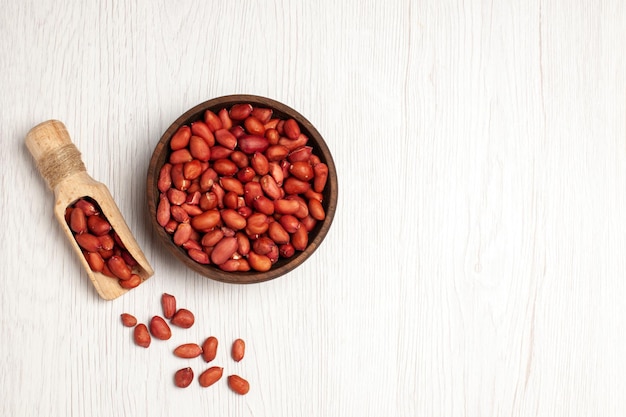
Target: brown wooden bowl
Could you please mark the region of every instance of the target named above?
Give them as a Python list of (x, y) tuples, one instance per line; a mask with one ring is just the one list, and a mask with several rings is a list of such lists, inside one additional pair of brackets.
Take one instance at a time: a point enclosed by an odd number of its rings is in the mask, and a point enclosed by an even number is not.
[[(178, 118), (165, 132), (156, 146), (149, 165), (147, 180), (147, 201), (150, 218), (159, 240), (174, 256), (188, 267), (201, 275), (218, 281), (232, 283), (257, 283), (277, 278), (291, 271), (307, 260), (319, 246), (329, 231), (336, 210), (338, 194), (338, 183), (334, 161), (325, 141), (315, 127), (303, 116), (293, 109), (272, 99), (251, 95), (229, 95), (210, 100), (193, 107)], [(313, 147), (313, 153), (319, 157), (321, 161), (327, 164), (329, 170), (327, 183), (323, 193), (323, 205), (326, 215), (309, 234), (308, 245), (304, 251), (296, 251), (296, 255), (286, 259), (281, 257), (268, 272), (226, 272), (213, 265), (204, 265), (196, 262), (189, 257), (184, 249), (174, 244), (172, 237), (156, 221), (156, 209), (159, 202), (160, 192), (157, 187), (159, 172), (170, 154), (169, 143), (172, 136), (180, 127), (202, 119), (206, 110), (210, 109), (216, 113), (223, 108), (229, 108), (236, 103), (249, 103), (254, 106), (272, 108), (274, 116), (282, 119), (293, 118), (299, 123), (302, 132), (310, 137), (307, 146)]]

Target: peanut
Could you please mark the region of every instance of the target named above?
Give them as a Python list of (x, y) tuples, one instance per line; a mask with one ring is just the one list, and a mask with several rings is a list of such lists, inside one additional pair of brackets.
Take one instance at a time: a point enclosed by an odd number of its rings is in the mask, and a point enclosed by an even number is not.
[(210, 362), (214, 360), (217, 354), (218, 343), (218, 339), (210, 335), (204, 342), (202, 346), (202, 357), (205, 362)]
[(135, 343), (139, 346), (146, 348), (148, 348), (151, 342), (151, 338), (147, 328), (145, 324), (142, 323), (135, 326), (133, 334)]
[(185, 148), (189, 142), (191, 135), (191, 131), (190, 127), (186, 126), (181, 126), (173, 136), (170, 142), (170, 148), (175, 151)]
[(206, 110), (204, 116), (204, 121), (212, 132), (215, 133), (215, 132), (223, 127), (222, 124), (221, 120), (215, 113), (210, 110)]
[(77, 201), (74, 205), (74, 207), (80, 208), (82, 209), (86, 216), (91, 216), (99, 213), (100, 211), (99, 207), (97, 207), (95, 203), (89, 201), (83, 198)]
[(121, 317), (122, 324), (127, 327), (134, 327), (137, 323), (137, 319), (132, 315), (127, 313), (123, 313), (119, 316)]
[[(194, 159), (194, 160), (187, 162), (183, 164), (183, 175), (186, 180), (192, 181), (199, 177), (202, 173), (202, 167), (201, 163), (198, 159)], [(188, 192), (191, 189), (192, 185), (191, 182), (187, 189)], [(203, 139), (198, 139), (201, 140)]]
[(281, 256), (285, 258), (289, 258), (293, 256), (295, 253), (295, 248), (289, 243), (284, 243), (286, 244), (282, 244), (279, 248), (279, 252)]
[(259, 119), (254, 116), (250, 116), (245, 119), (244, 124), (245, 128), (247, 132), (253, 135), (263, 136), (265, 133), (265, 128), (263, 124)]
[(84, 211), (79, 207), (75, 207), (71, 209), (70, 220), (70, 228), (73, 232), (77, 234), (81, 234), (87, 232), (88, 228), (87, 222), (87, 218)]
[(223, 367), (211, 367), (202, 373), (199, 377), (199, 384), (203, 387), (208, 387), (212, 385), (216, 382), (222, 377), (223, 373)]
[(259, 152), (255, 152), (251, 158), (250, 163), (255, 172), (259, 175), (266, 175), (269, 171), (269, 161), (263, 153)]
[(212, 167), (217, 174), (225, 176), (232, 176), (236, 174), (239, 168), (232, 160), (224, 158), (220, 159), (214, 160)]
[(205, 141), (209, 147), (214, 146), (215, 140), (213, 133), (207, 124), (201, 121), (196, 121), (198, 122), (191, 123), (191, 131), (192, 135), (198, 136), (205, 140)]
[(309, 199), (308, 206), (309, 211), (310, 215), (316, 220), (320, 220), (318, 221), (324, 220), (325, 216), (325, 212), (321, 202), (315, 199)]
[(259, 272), (265, 272), (272, 268), (271, 267), (272, 263), (269, 257), (265, 255), (260, 255), (253, 251), (250, 251), (248, 257), (248, 262), (251, 268)]
[(268, 122), (271, 118), (273, 113), (273, 110), (269, 108), (258, 107), (254, 107), (250, 115), (256, 118), (260, 121), (260, 122), (264, 124)]
[(84, 255), (92, 271), (97, 272), (102, 272), (103, 269), (105, 264), (103, 259), (101, 255), (97, 252), (84, 252)]
[(202, 250), (200, 249), (195, 248), (191, 248), (187, 250), (189, 257), (198, 263), (206, 265), (211, 263), (208, 254)]
[(231, 119), (240, 121), (246, 119), (251, 113), (253, 109), (252, 105), (248, 103), (244, 103), (238, 104), (233, 105), (229, 111), (229, 115)]
[(229, 150), (233, 150), (237, 144), (237, 139), (230, 131), (225, 128), (218, 130), (214, 132), (216, 141), (225, 148)]
[(199, 231), (204, 232), (208, 232), (219, 223), (220, 219), (220, 214), (218, 210), (212, 209), (214, 210), (209, 210), (193, 218), (190, 223), (193, 228)]
[(226, 129), (231, 129), (233, 126), (233, 122), (230, 116), (228, 111), (225, 107), (218, 112), (218, 116), (220, 119), (222, 123), (223, 128)]
[(177, 387), (184, 388), (188, 387), (191, 383), (193, 381), (194, 375), (192, 368), (188, 367), (179, 370), (175, 373), (174, 382)]
[(150, 333), (156, 338), (162, 340), (166, 340), (170, 339), (172, 334), (171, 330), (169, 326), (162, 317), (158, 316), (153, 316), (149, 324)]
[[(215, 160), (229, 158), (232, 153), (233, 153), (233, 149), (220, 145), (216, 145), (212, 147), (211, 148), (211, 155), (210, 160), (213, 161)], [(235, 136), (231, 134), (234, 139), (236, 140)]]
[(136, 274), (132, 274), (130, 278), (128, 280), (124, 280), (120, 279), (118, 282), (121, 287), (126, 289), (130, 289), (135, 288), (141, 284), (142, 280), (140, 276)]
[[(115, 247), (115, 241), (111, 234), (104, 234), (106, 235), (98, 236), (99, 241), (100, 239), (101, 247), (101, 252), (104, 251), (112, 251)], [(119, 254), (121, 257), (121, 251), (115, 251), (115, 254)]]
[(170, 323), (182, 328), (188, 328), (192, 327), (195, 321), (195, 316), (189, 310), (185, 309), (179, 309), (170, 320)]
[(300, 135), (301, 132), (298, 123), (293, 119), (289, 119), (285, 121), (283, 126), (284, 132), (287, 137), (291, 139), (297, 139)]
[(317, 163), (313, 168), (315, 176), (313, 183), (313, 187), (315, 192), (321, 193), (325, 187), (327, 181), (328, 173), (328, 166), (323, 163)]
[(83, 233), (74, 236), (79, 246), (89, 252), (98, 252), (102, 247), (101, 243), (97, 236), (87, 233)]
[(173, 241), (177, 246), (181, 246), (188, 240), (189, 240), (193, 231), (192, 226), (188, 223), (180, 223), (177, 228), (175, 232), (173, 237)]
[(228, 378), (228, 384), (231, 389), (236, 393), (240, 395), (244, 395), (248, 393), (250, 388), (248, 381), (244, 379), (237, 375), (230, 375)]
[(238, 246), (237, 239), (233, 237), (223, 237), (215, 246), (211, 254), (211, 260), (214, 264), (218, 265), (222, 264), (228, 260), (236, 251)]
[(269, 143), (267, 139), (263, 136), (251, 135), (243, 135), (239, 140), (238, 144), (240, 148), (244, 153), (249, 154), (253, 154), (257, 152), (263, 152), (269, 147)]
[(102, 236), (107, 234), (112, 230), (111, 226), (108, 221), (104, 219), (98, 215), (94, 215), (87, 218), (87, 227), (91, 233), (97, 236)]
[(173, 352), (175, 356), (188, 359), (197, 357), (202, 354), (202, 348), (198, 345), (194, 343), (187, 343), (177, 347)]
[(231, 350), (231, 355), (233, 359), (237, 362), (240, 362), (243, 358), (245, 354), (245, 343), (242, 339), (238, 338), (233, 342)]
[(229, 227), (234, 230), (240, 230), (246, 227), (246, 219), (233, 209), (223, 209), (221, 212), (221, 216), (224, 223)]
[(172, 181), (171, 176), (171, 172), (172, 164), (166, 162), (162, 167), (159, 174), (159, 178), (157, 184), (159, 191), (163, 193), (167, 191), (171, 187)]
[(176, 298), (172, 295), (167, 293), (163, 293), (161, 299), (161, 304), (163, 312), (163, 316), (167, 319), (171, 319), (176, 312)]
[(302, 181), (309, 181), (314, 177), (314, 173), (313, 169), (309, 163), (304, 161), (296, 161), (291, 164), (289, 168), (290, 174)]
[(172, 152), (170, 155), (169, 162), (174, 165), (178, 164), (182, 164), (189, 161), (193, 160), (193, 157), (188, 149), (184, 148)]
[(291, 239), (291, 243), (296, 250), (302, 251), (307, 248), (308, 242), (308, 232), (306, 228), (301, 226), (293, 233)]
[(287, 232), (279, 222), (271, 222), (268, 227), (268, 235), (275, 243), (279, 245), (289, 243), (290, 239), (289, 233)]
[(131, 268), (128, 266), (121, 256), (114, 255), (108, 259), (107, 264), (110, 271), (117, 277), (122, 280), (127, 280), (131, 278), (132, 272)]
[(171, 211), (171, 205), (167, 196), (165, 195), (161, 195), (158, 207), (157, 208), (157, 223), (163, 227), (170, 221)]

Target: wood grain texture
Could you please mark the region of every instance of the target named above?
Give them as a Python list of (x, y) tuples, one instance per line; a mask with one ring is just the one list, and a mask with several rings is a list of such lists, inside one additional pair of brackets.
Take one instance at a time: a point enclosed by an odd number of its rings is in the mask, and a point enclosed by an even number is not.
[[(622, 354), (626, 331), (625, 231), (626, 181), (626, 4), (618, 0), (531, 2), (435, 0), (348, 1), (172, 2), (44, 2), (2, 2), (0, 17), (0, 122), (3, 129), (0, 224), (6, 228), (0, 241), (0, 317), (4, 342), (0, 346), (0, 415), (98, 416), (185, 415), (464, 416), (623, 416), (626, 412), (626, 355)], [(334, 155), (341, 191), (334, 223), (326, 239), (310, 260), (284, 278), (248, 286), (217, 283), (186, 270), (157, 243), (146, 215), (145, 178), (152, 149), (166, 128), (183, 112), (208, 98), (237, 93), (264, 95), (294, 107), (317, 127)], [(52, 117), (65, 123), (91, 175), (108, 186), (156, 274), (147, 283), (112, 302), (100, 300), (53, 216), (53, 199), (23, 143), (29, 128)], [(194, 383), (185, 390), (173, 386), (174, 371), (191, 365), (198, 376), (205, 366), (201, 360), (182, 361), (170, 353), (180, 343), (203, 341), (210, 334), (222, 341), (215, 364), (250, 381), (250, 394), (237, 396), (221, 381), (207, 390)], [(159, 297), (167, 291), (196, 314), (196, 325), (146, 349), (136, 347), (118, 315), (128, 311), (144, 323), (160, 312)], [(246, 358), (238, 364), (229, 359), (227, 346), (239, 336), (247, 342)]]

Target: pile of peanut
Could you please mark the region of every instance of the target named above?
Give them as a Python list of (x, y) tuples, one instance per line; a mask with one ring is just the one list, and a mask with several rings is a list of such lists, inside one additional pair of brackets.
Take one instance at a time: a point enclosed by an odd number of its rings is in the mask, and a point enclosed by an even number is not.
[(84, 196), (68, 207), (65, 212), (65, 219), (72, 233), (92, 271), (101, 273), (114, 279), (118, 279), (120, 286), (127, 289), (136, 288), (142, 281), (141, 277), (134, 273), (133, 269), (138, 263), (126, 249), (123, 243), (108, 221), (95, 201)]
[[(151, 345), (152, 337), (161, 340), (169, 340), (172, 335), (171, 329), (165, 319), (169, 320), (170, 324), (185, 329), (192, 327), (195, 322), (195, 317), (191, 311), (183, 308), (177, 309), (176, 298), (172, 295), (164, 293), (161, 298), (161, 303), (163, 311), (163, 317), (157, 315), (153, 316), (148, 325), (141, 323), (137, 324), (137, 319), (133, 315), (126, 313), (121, 314), (121, 320), (124, 326), (134, 328), (133, 335), (135, 344), (146, 349)], [(218, 339), (211, 335), (200, 345), (196, 343), (185, 343), (175, 348), (173, 352), (178, 358), (191, 359), (201, 356), (207, 364), (216, 358), (218, 345)], [(223, 367), (212, 366), (202, 372), (197, 379), (201, 387), (208, 387), (220, 380), (223, 374)], [(194, 378), (194, 373), (192, 367), (184, 367), (174, 373), (174, 383), (177, 387), (186, 388), (191, 384)], [(237, 394), (244, 395), (248, 393), (250, 387), (248, 381), (237, 375), (233, 374), (227, 377), (228, 386)], [(236, 339), (233, 343), (231, 349), (231, 356), (234, 361), (239, 362), (245, 357), (245, 342), (241, 339)]]
[(267, 271), (281, 258), (288, 258), (307, 247), (310, 233), (325, 216), (322, 193), (327, 183), (328, 167), (307, 144), (309, 139), (295, 119), (290, 118), (285, 120), (274, 117), (272, 109), (242, 103), (214, 112), (207, 109), (203, 119), (180, 127), (169, 141), (170, 152), (167, 161), (160, 170), (157, 184), (160, 194), (156, 215), (157, 221), (172, 237), (174, 243), (185, 249), (189, 257), (200, 264), (212, 264), (225, 271)]

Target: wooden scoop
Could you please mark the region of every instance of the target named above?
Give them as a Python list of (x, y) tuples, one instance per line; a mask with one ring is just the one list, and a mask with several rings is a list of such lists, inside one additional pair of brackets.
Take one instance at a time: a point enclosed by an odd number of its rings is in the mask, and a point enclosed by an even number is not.
[(92, 271), (65, 218), (65, 210), (80, 198), (87, 197), (95, 201), (130, 254), (138, 263), (133, 269), (133, 273), (139, 275), (143, 281), (152, 276), (154, 272), (137, 243), (106, 186), (89, 176), (81, 159), (80, 153), (73, 143), (63, 123), (55, 120), (50, 120), (37, 125), (28, 132), (25, 142), (28, 149), (34, 158), (41, 174), (56, 197), (54, 212), (56, 217), (72, 245), (99, 295), (106, 300), (113, 300), (128, 291), (120, 286), (118, 279), (107, 276), (102, 273)]

